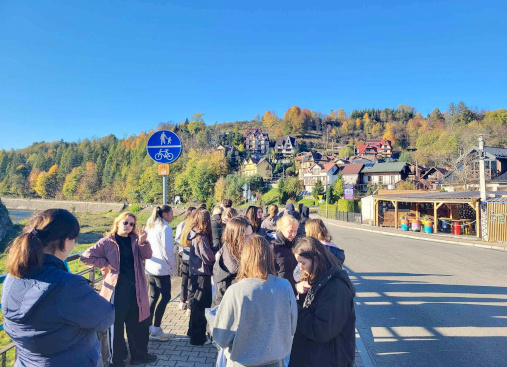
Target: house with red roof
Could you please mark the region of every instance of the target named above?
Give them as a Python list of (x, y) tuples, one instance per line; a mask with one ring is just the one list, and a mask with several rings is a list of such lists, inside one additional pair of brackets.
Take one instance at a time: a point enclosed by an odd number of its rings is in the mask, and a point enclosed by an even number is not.
[(311, 192), (311, 191), (319, 179), (324, 186), (327, 184), (332, 185), (336, 180), (338, 176), (339, 169), (337, 165), (332, 161), (331, 162), (321, 163), (314, 163), (308, 168), (303, 171), (303, 183), (305, 187), (305, 190)]

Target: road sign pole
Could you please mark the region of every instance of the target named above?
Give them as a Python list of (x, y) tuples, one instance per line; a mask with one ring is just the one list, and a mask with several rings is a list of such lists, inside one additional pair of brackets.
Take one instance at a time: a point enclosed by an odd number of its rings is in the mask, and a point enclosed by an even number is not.
[(164, 175), (163, 178), (163, 205), (167, 205), (167, 176)]

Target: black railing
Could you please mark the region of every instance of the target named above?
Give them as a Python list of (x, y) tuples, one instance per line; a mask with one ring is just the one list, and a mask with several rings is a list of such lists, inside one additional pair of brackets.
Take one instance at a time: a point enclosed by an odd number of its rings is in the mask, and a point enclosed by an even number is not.
[[(95, 267), (89, 268), (76, 273), (76, 275), (84, 276), (88, 273), (88, 279), (90, 283), (91, 287), (95, 289), (94, 285), (102, 280), (102, 276), (96, 278), (95, 273)], [(0, 350), (1, 362), (1, 367), (7, 367), (7, 352), (15, 347), (14, 343), (10, 343), (10, 344), (6, 346)], [(67, 257), (67, 262), (75, 261), (80, 258), (81, 253), (73, 254)], [(7, 274), (0, 274), (0, 285), (5, 281), (6, 275)], [(3, 330), (3, 323), (0, 327), (0, 331)]]
[(360, 213), (351, 212), (337, 211), (333, 209), (335, 208), (329, 207), (326, 213), (326, 206), (322, 204), (319, 208), (319, 216), (325, 218), (338, 220), (347, 222), (351, 222), (355, 223), (362, 224), (362, 214)]

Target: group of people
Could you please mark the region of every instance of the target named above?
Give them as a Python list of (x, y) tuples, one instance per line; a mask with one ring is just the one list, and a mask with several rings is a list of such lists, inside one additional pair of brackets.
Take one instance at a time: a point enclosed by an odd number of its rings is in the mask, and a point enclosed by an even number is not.
[[(242, 216), (232, 206), (232, 200), (226, 199), (210, 213), (205, 206), (187, 208), (173, 240), (170, 224), (173, 219), (173, 209), (165, 205), (155, 208), (145, 227), (141, 229), (135, 214), (123, 213), (114, 220), (111, 231), (81, 255), (81, 261), (88, 266), (101, 269), (104, 278), (100, 294), (95, 293), (84, 278), (70, 273), (64, 262), (73, 248), (80, 229), (78, 221), (71, 213), (62, 209), (46, 210), (33, 218), (10, 247), (7, 265), (8, 276), (3, 285), (2, 302), (5, 329), (17, 346), (17, 366), (102, 366), (103, 344), (107, 345), (108, 360), (111, 366), (124, 366), (128, 355), (124, 334), (126, 329), (132, 365), (156, 362), (157, 356), (148, 353), (148, 340), (166, 341), (171, 337), (161, 329), (161, 321), (171, 296), (171, 278), (180, 262), (182, 278), (179, 308), (190, 315), (187, 335), (191, 344), (198, 346), (214, 342), (220, 350), (220, 364), (230, 366), (353, 366), (355, 351), (355, 333), (354, 288), (342, 266), (346, 255), (334, 242), (321, 219), (309, 219), (308, 207), (296, 209), (289, 203), (281, 214), (276, 205), (271, 205), (266, 216), (260, 207), (250, 206)], [(206, 313), (215, 315), (207, 321)]]

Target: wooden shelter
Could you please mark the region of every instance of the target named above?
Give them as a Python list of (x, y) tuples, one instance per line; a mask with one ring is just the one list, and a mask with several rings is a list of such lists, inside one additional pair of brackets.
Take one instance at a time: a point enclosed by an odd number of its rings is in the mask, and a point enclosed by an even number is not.
[[(378, 226), (380, 223), (380, 206), (390, 202), (394, 208), (394, 227), (399, 229), (400, 219), (400, 213), (405, 214), (409, 212), (416, 217), (420, 217), (423, 211), (434, 221), (433, 231), (437, 234), (439, 216), (438, 213), (439, 208), (445, 206), (449, 214), (448, 220), (459, 219), (459, 208), (464, 204), (468, 204), (474, 210), (477, 223), (480, 223), (480, 191), (448, 192), (408, 190), (407, 190), (379, 190), (373, 195), (374, 203), (374, 225)], [(476, 225), (476, 231), (477, 237), (481, 238), (480, 225)], [(498, 196), (498, 192), (490, 192), (494, 196)], [(400, 204), (404, 209), (403, 213), (400, 210)]]

